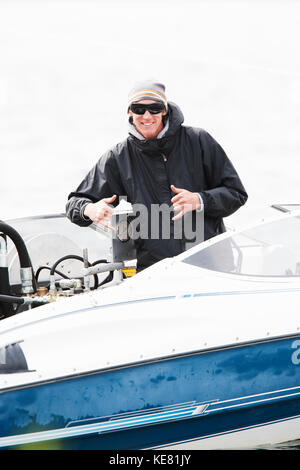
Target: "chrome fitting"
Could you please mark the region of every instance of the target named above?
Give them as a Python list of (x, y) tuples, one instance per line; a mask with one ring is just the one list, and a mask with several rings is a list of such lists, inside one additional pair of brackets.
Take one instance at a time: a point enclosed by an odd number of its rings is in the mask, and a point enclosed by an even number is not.
[(34, 292), (32, 280), (33, 280), (32, 269), (31, 267), (26, 267), (28, 268), (21, 268), (20, 270), (20, 274), (22, 286), (22, 292), (25, 294), (30, 294)]
[(55, 281), (55, 274), (50, 274), (50, 279), (49, 294), (54, 298), (56, 297), (57, 293), (57, 291)]
[(62, 279), (60, 280), (55, 282), (59, 285), (60, 288), (65, 289), (72, 288), (78, 290), (80, 290), (82, 287), (82, 283), (80, 279)]
[(49, 296), (39, 296), (37, 297), (23, 297), (24, 303), (24, 305), (28, 305), (30, 307), (31, 305), (36, 303), (43, 304), (49, 303), (51, 301), (51, 297)]
[(84, 280), (84, 285), (85, 291), (90, 291), (90, 279), (87, 271), (85, 270), (89, 269), (88, 266), (89, 265), (88, 260), (88, 252), (87, 248), (84, 248), (83, 251), (84, 269), (84, 276), (83, 274)]

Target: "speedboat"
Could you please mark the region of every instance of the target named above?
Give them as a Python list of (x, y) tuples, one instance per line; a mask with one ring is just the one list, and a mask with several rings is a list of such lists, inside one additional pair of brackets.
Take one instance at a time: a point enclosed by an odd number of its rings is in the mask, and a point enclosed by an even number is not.
[[(126, 276), (125, 271), (135, 266), (106, 256), (112, 249), (111, 240), (93, 226), (81, 228), (70, 223), (64, 215), (17, 219), (2, 224), (1, 272), (0, 371), (0, 448), (5, 449), (235, 449), (258, 448), (294, 440), (300, 438), (300, 211), (287, 211), (247, 229), (229, 231), (193, 247), (174, 258), (168, 258), (133, 276)], [(17, 244), (15, 231), (20, 236), (22, 249)], [(129, 242), (122, 238), (121, 247)]]

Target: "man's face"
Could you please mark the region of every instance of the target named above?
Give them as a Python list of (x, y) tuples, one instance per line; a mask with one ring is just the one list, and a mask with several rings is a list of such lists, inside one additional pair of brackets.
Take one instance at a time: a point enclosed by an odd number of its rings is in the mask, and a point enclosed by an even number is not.
[[(146, 139), (152, 139), (156, 138), (163, 128), (163, 117), (166, 113), (165, 109), (160, 114), (151, 114), (148, 110), (142, 115), (135, 114), (129, 109), (129, 115), (132, 116), (133, 122), (138, 132)], [(150, 100), (143, 100), (138, 102), (141, 104), (147, 104), (156, 103), (156, 101)]]

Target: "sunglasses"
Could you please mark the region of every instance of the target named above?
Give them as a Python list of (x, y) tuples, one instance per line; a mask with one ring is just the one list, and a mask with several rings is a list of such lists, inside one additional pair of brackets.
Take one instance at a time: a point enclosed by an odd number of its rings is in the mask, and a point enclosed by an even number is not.
[(145, 104), (141, 104), (137, 103), (131, 104), (130, 109), (134, 114), (141, 115), (146, 114), (144, 113), (148, 110), (151, 114), (158, 114), (162, 112), (165, 108), (164, 104), (159, 102), (157, 103)]

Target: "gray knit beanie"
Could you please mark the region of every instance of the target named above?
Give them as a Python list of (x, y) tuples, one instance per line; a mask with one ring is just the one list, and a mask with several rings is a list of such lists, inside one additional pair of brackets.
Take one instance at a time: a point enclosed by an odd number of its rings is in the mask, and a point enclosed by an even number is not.
[(147, 79), (147, 81), (138, 82), (132, 89), (129, 93), (128, 98), (128, 108), (133, 103), (138, 102), (142, 100), (150, 100), (159, 101), (164, 103), (166, 110), (167, 108), (167, 101), (165, 93), (165, 86), (161, 83), (151, 81)]

